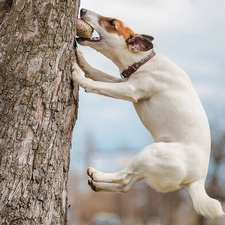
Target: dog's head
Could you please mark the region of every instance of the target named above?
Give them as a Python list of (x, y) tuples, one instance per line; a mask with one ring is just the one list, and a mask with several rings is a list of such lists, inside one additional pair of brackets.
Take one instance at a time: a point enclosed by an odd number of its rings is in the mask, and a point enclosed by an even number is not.
[(135, 34), (132, 30), (124, 25), (123, 22), (117, 19), (113, 18), (106, 17), (99, 15), (96, 13), (85, 9), (81, 9), (80, 14), (81, 19), (87, 23), (98, 33), (99, 37), (93, 37), (89, 39), (85, 38), (77, 38), (78, 43), (85, 46), (89, 46), (100, 52), (109, 58), (113, 59), (124, 50), (134, 53), (145, 52), (151, 50), (153, 46), (152, 42), (154, 38), (148, 35)]

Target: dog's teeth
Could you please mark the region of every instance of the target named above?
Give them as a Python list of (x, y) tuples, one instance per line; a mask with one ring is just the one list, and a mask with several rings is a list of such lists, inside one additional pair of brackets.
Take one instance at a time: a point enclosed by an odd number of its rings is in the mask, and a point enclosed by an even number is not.
[(95, 41), (99, 41), (100, 39), (100, 37), (92, 37), (91, 40)]
[(98, 37), (93, 37), (92, 40), (93, 40), (97, 41), (101, 39)]

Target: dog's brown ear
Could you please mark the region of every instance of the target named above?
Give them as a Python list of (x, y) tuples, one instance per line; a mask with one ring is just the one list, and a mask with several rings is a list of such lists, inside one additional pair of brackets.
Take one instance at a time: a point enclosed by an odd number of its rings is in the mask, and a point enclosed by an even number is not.
[(155, 38), (149, 35), (143, 34), (140, 35), (143, 36), (145, 38), (150, 39), (148, 40), (153, 41), (154, 39)]
[(126, 41), (128, 48), (132, 51), (147, 51), (153, 48), (152, 40), (154, 40), (154, 38), (153, 37), (148, 35), (135, 34), (133, 35)]

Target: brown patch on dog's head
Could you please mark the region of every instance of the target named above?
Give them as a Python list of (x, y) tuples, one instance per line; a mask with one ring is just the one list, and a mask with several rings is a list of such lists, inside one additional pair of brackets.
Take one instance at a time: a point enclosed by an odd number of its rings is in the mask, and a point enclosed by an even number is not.
[(123, 22), (119, 20), (112, 18), (105, 17), (101, 16), (100, 18), (100, 22), (99, 22), (101, 26), (102, 27), (109, 33), (114, 33), (120, 36), (123, 36), (124, 38), (124, 40), (126, 40), (131, 37), (134, 33), (130, 28), (124, 26)]

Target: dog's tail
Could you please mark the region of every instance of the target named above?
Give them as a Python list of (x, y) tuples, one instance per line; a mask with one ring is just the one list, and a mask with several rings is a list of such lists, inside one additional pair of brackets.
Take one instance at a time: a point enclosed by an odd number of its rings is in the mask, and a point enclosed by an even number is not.
[(202, 181), (196, 181), (192, 183), (191, 183), (188, 189), (193, 202), (194, 208), (198, 213), (204, 216), (213, 218), (216, 217), (220, 217), (225, 216), (221, 205), (220, 202), (214, 199), (209, 197), (206, 192), (204, 186), (204, 182)]

